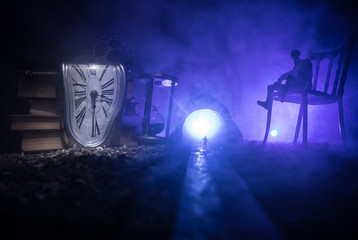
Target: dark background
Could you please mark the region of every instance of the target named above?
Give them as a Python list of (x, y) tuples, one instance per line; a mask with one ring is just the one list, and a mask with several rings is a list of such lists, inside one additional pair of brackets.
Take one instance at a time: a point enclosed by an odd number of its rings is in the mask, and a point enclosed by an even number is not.
[[(356, 7), (348, 1), (279, 1), (183, 0), (163, 1), (165, 0), (103, 1), (47, 1), (13, 1), (3, 6), (2, 23), (2, 68), (4, 73), (1, 80), (4, 101), (9, 101), (9, 96), (16, 94), (16, 71), (20, 69), (59, 69), (62, 63), (78, 56), (93, 54), (93, 48), (101, 39), (119, 36), (126, 50), (126, 55), (132, 62), (132, 74), (148, 72), (172, 74), (179, 78), (180, 83), (175, 92), (175, 112), (181, 113), (189, 97), (203, 92), (211, 94), (228, 107), (234, 120), (242, 131), (245, 138), (257, 140), (263, 137), (266, 112), (256, 105), (256, 100), (266, 97), (266, 86), (276, 80), (282, 72), (290, 70), (292, 63), (289, 57), (290, 49), (299, 48), (304, 58), (308, 49), (321, 50), (329, 50), (340, 46), (345, 43), (349, 35), (357, 32), (357, 22)], [(337, 106), (322, 107), (323, 115), (309, 112), (309, 140), (316, 141), (340, 142), (337, 117)], [(358, 112), (356, 103), (358, 99), (357, 74), (357, 47), (349, 71), (344, 100), (345, 113), (350, 142), (357, 142), (358, 125), (356, 119)], [(294, 131), (297, 108), (278, 105), (272, 125), (280, 130), (276, 141), (291, 141)], [(174, 115), (173, 127), (178, 116)]]

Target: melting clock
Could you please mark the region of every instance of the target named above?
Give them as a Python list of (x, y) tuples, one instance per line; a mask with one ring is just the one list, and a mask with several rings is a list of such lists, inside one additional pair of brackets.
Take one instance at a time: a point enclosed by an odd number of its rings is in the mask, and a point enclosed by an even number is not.
[(123, 66), (119, 64), (113, 65), (109, 64), (65, 63), (63, 67), (64, 93), (65, 106), (64, 121), (67, 134), (76, 142), (82, 146), (87, 147), (95, 147), (106, 144), (109, 140), (115, 126), (115, 122), (119, 114), (121, 114), (125, 105), (127, 80)]

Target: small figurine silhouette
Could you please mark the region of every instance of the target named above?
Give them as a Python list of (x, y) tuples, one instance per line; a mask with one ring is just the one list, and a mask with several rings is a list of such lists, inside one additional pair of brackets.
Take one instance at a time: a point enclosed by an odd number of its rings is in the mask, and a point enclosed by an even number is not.
[(206, 136), (202, 139), (203, 141), (203, 149), (206, 153), (208, 150), (207, 145), (208, 141), (207, 136)]
[[(268, 110), (269, 105), (272, 101), (274, 92), (277, 91), (282, 102), (283, 102), (288, 93), (288, 92), (295, 93), (299, 93), (303, 91), (308, 88), (308, 89), (312, 87), (312, 62), (308, 59), (300, 59), (300, 51), (296, 49), (291, 51), (291, 58), (293, 59), (294, 65), (292, 70), (281, 75), (276, 82), (268, 86), (268, 90), (267, 94), (266, 101), (262, 101), (258, 100), (257, 104)], [(284, 84), (282, 82), (286, 80)]]

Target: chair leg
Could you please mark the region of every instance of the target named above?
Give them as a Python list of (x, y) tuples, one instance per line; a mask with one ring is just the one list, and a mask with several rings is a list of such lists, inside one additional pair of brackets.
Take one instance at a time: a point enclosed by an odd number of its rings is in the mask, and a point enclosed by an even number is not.
[(267, 114), (266, 126), (265, 135), (263, 143), (265, 144), (267, 142), (267, 138), (270, 131), (271, 120), (272, 108), (272, 100), (270, 101), (268, 101), (268, 105)]
[(338, 99), (338, 103), (339, 117), (340, 131), (342, 139), (342, 143), (345, 148), (347, 145), (347, 138), (345, 126), (344, 120), (343, 107), (343, 102), (341, 97), (339, 98)]
[(300, 106), (298, 117), (297, 123), (296, 127), (295, 134), (293, 142), (293, 144), (296, 144), (297, 142), (300, 130), (301, 123), (302, 119), (302, 103)]
[(307, 148), (307, 137), (308, 119), (308, 105), (307, 94), (305, 93), (306, 94), (302, 94), (302, 106), (303, 124), (303, 130), (302, 137), (303, 135), (303, 140), (302, 142), (305, 149)]

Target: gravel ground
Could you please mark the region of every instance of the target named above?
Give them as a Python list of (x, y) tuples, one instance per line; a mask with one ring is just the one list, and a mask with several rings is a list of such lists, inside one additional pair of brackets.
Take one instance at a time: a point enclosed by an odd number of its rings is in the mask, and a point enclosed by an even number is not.
[[(11, 239), (19, 239), (24, 237), (34, 239), (85, 239), (102, 239), (133, 238), (140, 239), (142, 235), (151, 236), (161, 235), (164, 239), (171, 230), (171, 224), (174, 220), (176, 199), (180, 189), (181, 175), (185, 169), (180, 166), (181, 161), (171, 162), (170, 166), (165, 162), (169, 155), (169, 151), (164, 145), (142, 146), (133, 142), (119, 147), (88, 149), (73, 148), (60, 150), (53, 152), (34, 154), (0, 154), (0, 213), (4, 223), (1, 227)], [(161, 227), (157, 222), (163, 223)]]
[[(164, 145), (143, 146), (132, 142), (119, 147), (88, 149), (73, 148), (38, 154), (0, 154), (0, 214), (3, 221), (0, 227), (4, 239), (73, 239), (170, 239), (174, 226), (190, 149), (186, 148), (171, 149)], [(358, 237), (356, 226), (358, 226), (358, 148), (351, 148), (344, 151), (338, 146), (326, 144), (310, 144), (307, 150), (286, 143), (270, 143), (264, 146), (257, 142), (246, 142), (235, 149), (219, 149), (216, 154), (227, 158), (235, 172), (244, 180), (254, 197), (266, 213), (287, 239), (352, 239), (351, 235)]]

